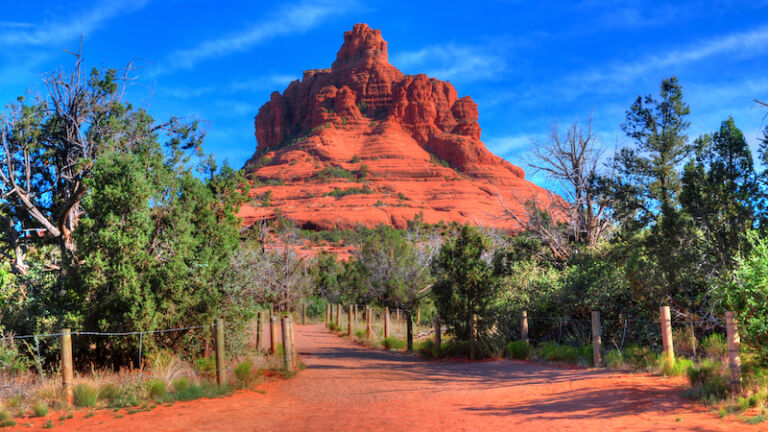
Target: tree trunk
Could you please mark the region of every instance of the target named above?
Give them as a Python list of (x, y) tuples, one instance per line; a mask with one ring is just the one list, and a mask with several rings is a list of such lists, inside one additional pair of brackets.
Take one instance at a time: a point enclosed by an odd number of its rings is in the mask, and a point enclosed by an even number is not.
[(410, 309), (404, 310), (406, 320), (407, 334), (407, 352), (413, 352), (413, 329), (412, 314)]

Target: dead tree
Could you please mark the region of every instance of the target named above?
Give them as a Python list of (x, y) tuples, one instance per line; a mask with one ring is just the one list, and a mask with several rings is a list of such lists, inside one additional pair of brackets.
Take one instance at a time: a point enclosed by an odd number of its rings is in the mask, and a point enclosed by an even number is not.
[(562, 134), (557, 124), (553, 125), (548, 141), (541, 145), (533, 142), (533, 156), (535, 161), (529, 165), (536, 171), (542, 172), (549, 178), (557, 183), (562, 195), (558, 196), (550, 193), (546, 201), (532, 197), (516, 197), (527, 211), (523, 219), (508, 209), (504, 201), (500, 198), (508, 214), (513, 218), (526, 230), (540, 238), (550, 248), (556, 260), (566, 260), (571, 253), (571, 244), (581, 244), (592, 247), (604, 238), (610, 228), (610, 220), (607, 216), (608, 202), (598, 193), (595, 183), (598, 168), (603, 152), (592, 129), (591, 116), (584, 128), (574, 121)]

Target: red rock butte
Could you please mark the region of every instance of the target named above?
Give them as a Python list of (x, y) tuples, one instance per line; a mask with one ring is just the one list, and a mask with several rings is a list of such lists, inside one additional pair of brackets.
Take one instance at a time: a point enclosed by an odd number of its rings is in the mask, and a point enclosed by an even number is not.
[(357, 24), (344, 35), (344, 42), (331, 68), (305, 71), (302, 79), (291, 82), (282, 94), (274, 92), (255, 117), (256, 152), (244, 168), (253, 181), (252, 200), (238, 212), (245, 225), (282, 215), (302, 227), (312, 229), (351, 228), (359, 224), (371, 227), (383, 223), (402, 228), (419, 213), (427, 223), (458, 221), (516, 231), (520, 226), (506, 212), (502, 199), (509, 210), (524, 218), (524, 203), (530, 199), (545, 204), (556, 198), (549, 192), (524, 179), (524, 171), (490, 152), (481, 141), (477, 104), (468, 96), (459, 98), (453, 84), (423, 75), (405, 75), (389, 63), (387, 45), (379, 30), (372, 30), (365, 24)]

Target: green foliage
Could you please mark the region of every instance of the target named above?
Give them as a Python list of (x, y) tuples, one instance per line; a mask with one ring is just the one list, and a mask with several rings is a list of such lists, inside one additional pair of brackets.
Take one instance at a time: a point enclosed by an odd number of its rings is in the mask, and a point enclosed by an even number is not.
[(510, 358), (517, 359), (526, 359), (529, 357), (531, 349), (530, 345), (526, 342), (517, 340), (509, 342), (506, 347), (507, 352)]
[(665, 376), (681, 376), (686, 375), (688, 370), (693, 366), (693, 362), (691, 360), (684, 357), (678, 357), (674, 359), (670, 359), (669, 357), (662, 355), (659, 360), (660, 372)]
[(702, 341), (700, 347), (706, 354), (709, 357), (713, 359), (718, 359), (724, 357), (727, 353), (727, 343), (724, 335), (716, 332), (705, 337)]
[(764, 364), (768, 364), (768, 309), (768, 237), (761, 236), (755, 231), (750, 231), (746, 236), (752, 250), (746, 257), (737, 259), (738, 267), (734, 274), (734, 280), (718, 286), (716, 294), (721, 303), (726, 310), (735, 311), (736, 317), (739, 324), (739, 331), (742, 341), (754, 349), (761, 358)]
[(360, 157), (358, 155), (354, 155), (352, 159), (351, 158), (351, 163), (359, 163), (360, 161)]
[(355, 175), (350, 171), (340, 167), (329, 166), (314, 174), (314, 177), (320, 180), (325, 181), (331, 179), (337, 178), (341, 178), (351, 180), (355, 180)]
[(404, 340), (390, 336), (381, 340), (382, 347), (386, 350), (401, 350), (406, 347), (406, 343)]
[(150, 379), (146, 384), (147, 391), (150, 397), (154, 399), (158, 399), (163, 397), (167, 393), (166, 382), (158, 379)]
[(324, 196), (332, 196), (338, 198), (349, 195), (370, 194), (376, 192), (366, 184), (362, 187), (352, 187), (344, 189), (339, 188), (335, 188), (330, 192), (325, 193)]
[(99, 393), (98, 389), (90, 385), (86, 384), (79, 384), (74, 386), (73, 390), (74, 396), (74, 402), (76, 406), (81, 407), (95, 407), (98, 399)]
[(608, 350), (602, 357), (604, 363), (606, 367), (611, 368), (616, 368), (616, 369), (624, 367), (625, 363), (621, 351), (615, 350)]
[(432, 164), (450, 168), (450, 164), (446, 161), (443, 160), (432, 154), (430, 154), (430, 161)]
[(483, 335), (491, 325), (487, 319), (490, 314), (490, 307), (499, 294), (499, 279), (483, 256), (489, 248), (489, 241), (477, 228), (465, 225), (461, 229), (458, 236), (444, 243), (433, 266), (433, 270), (436, 280), (432, 287), (432, 292), (439, 315), (450, 333), (462, 340), (469, 340), (469, 325), (473, 315), (478, 317), (478, 334)]
[(262, 207), (267, 207), (271, 206), (272, 189), (268, 190), (262, 195), (261, 204)]
[(216, 369), (216, 363), (214, 357), (200, 357), (195, 360), (195, 365), (197, 371), (202, 373), (211, 372)]
[(692, 364), (687, 367), (686, 374), (692, 387), (684, 394), (689, 398), (710, 401), (722, 400), (728, 395), (728, 379), (723, 372), (723, 367), (719, 362), (709, 359), (703, 359), (697, 364)]
[(183, 390), (179, 390), (172, 395), (173, 400), (184, 401), (189, 401), (204, 398), (214, 398), (230, 394), (231, 393), (231, 389), (225, 386), (219, 386), (213, 383), (205, 382), (198, 384), (193, 384)]
[(6, 373), (13, 375), (16, 375), (28, 370), (31, 367), (32, 363), (29, 359), (23, 356), (18, 350), (16, 344), (12, 344), (0, 343), (0, 371)]
[(38, 401), (33, 404), (32, 408), (32, 412), (34, 417), (44, 417), (48, 415), (49, 407), (47, 402), (42, 401)]
[(238, 364), (235, 368), (235, 374), (238, 384), (238, 388), (248, 388), (254, 383), (255, 377), (253, 367), (253, 363), (251, 359), (248, 359)]
[(188, 378), (184, 377), (181, 377), (174, 379), (172, 385), (173, 383), (174, 390), (177, 392), (183, 391), (189, 388), (190, 386), (190, 382)]
[(562, 345), (552, 342), (544, 342), (535, 348), (533, 352), (537, 357), (548, 361), (559, 362), (564, 362), (578, 364), (592, 365), (593, 357), (592, 346), (590, 345), (583, 347), (574, 347), (566, 345)]
[(8, 411), (4, 409), (0, 409), (0, 427), (4, 427), (15, 426), (16, 424), (11, 415)]

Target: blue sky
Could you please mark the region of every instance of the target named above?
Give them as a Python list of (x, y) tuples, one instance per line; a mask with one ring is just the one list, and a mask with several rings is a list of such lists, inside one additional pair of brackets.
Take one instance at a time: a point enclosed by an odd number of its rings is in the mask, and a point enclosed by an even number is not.
[(272, 91), (281, 91), (305, 69), (330, 67), (343, 40), (343, 33), (360, 21), (380, 30), (389, 43), (390, 61), (407, 74), (424, 73), (454, 83), (460, 96), (469, 95), (479, 104), (483, 140), (491, 151), (525, 168), (532, 139), (545, 140), (554, 121), (563, 124), (593, 116), (595, 128), (606, 147), (628, 143), (619, 130), (627, 109), (639, 94), (656, 93), (662, 78), (678, 75), (691, 110), (691, 137), (717, 129), (721, 121), (732, 115), (754, 148), (765, 122), (766, 109), (753, 102), (753, 98), (768, 99), (768, 1), (693, 1), (659, 2), (594, 0), (553, 2), (499, 1), (452, 2), (376, 1), (301, 1), (291, 2), (176, 0), (86, 0), (18, 2), (4, 4), (0, 25), (0, 101), (4, 105), (29, 90), (40, 89), (41, 73), (72, 64), (64, 49), (76, 49), (80, 35), (84, 34), (84, 55), (88, 65), (122, 66), (133, 60), (141, 68), (128, 96), (160, 119), (175, 115), (204, 119), (208, 135), (206, 150), (240, 168), (256, 149), (252, 119)]

